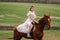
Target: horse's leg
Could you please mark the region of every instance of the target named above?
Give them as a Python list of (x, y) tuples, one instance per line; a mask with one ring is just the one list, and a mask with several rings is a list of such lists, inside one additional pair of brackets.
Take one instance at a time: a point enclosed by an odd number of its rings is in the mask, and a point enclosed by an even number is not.
[(34, 39), (33, 37), (34, 40), (38, 40), (36, 35), (34, 33)]
[(14, 31), (14, 40), (17, 40), (17, 33), (15, 28)]
[(18, 37), (17, 35), (16, 40), (21, 40), (23, 38), (19, 36)]
[(19, 35), (19, 40), (23, 39), (21, 38), (23, 37)]
[(39, 37), (38, 40), (42, 40), (42, 37)]
[(21, 40), (22, 38), (23, 37), (18, 37), (17, 40)]
[(37, 37), (32, 38), (35, 40), (38, 40)]
[(43, 40), (40, 38), (38, 38), (38, 40)]

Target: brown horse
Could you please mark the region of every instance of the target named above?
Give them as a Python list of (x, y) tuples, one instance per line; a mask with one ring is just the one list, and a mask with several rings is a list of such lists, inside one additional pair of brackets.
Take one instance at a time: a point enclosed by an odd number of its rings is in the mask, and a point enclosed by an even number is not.
[[(44, 17), (39, 20), (38, 23), (34, 22), (34, 24), (33, 24), (35, 28), (34, 33), (32, 30), (30, 34), (31, 35), (30, 39), (31, 38), (35, 40), (42, 40), (43, 35), (43, 31), (45, 26), (49, 29), (50, 29), (50, 16), (44, 15)], [(16, 27), (14, 27), (14, 40), (21, 40), (22, 37), (28, 38), (30, 37), (27, 37), (27, 34), (23, 33), (17, 31)]]

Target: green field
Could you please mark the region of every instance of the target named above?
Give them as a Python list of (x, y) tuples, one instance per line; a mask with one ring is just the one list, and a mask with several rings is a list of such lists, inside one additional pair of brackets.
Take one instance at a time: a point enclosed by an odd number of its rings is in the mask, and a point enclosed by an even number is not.
[[(44, 34), (43, 40), (60, 40), (60, 30), (46, 30), (45, 29)], [(4, 32), (4, 30), (0, 30), (0, 40), (14, 40), (12, 39), (8, 39), (13, 37), (13, 31), (9, 31), (5, 30)], [(29, 39), (22, 38), (22, 39), (27, 40)], [(30, 40), (31, 40), (31, 39), (30, 38)]]
[[(27, 18), (26, 14), (28, 13), (29, 9), (30, 6), (33, 5), (35, 6), (35, 11), (37, 16), (36, 20), (39, 20), (41, 16), (43, 16), (45, 14), (50, 14), (51, 16), (51, 26), (60, 26), (60, 4), (46, 4), (32, 3), (16, 3), (12, 2), (14, 3), (10, 2), (0, 2), (0, 26), (11, 26), (20, 24), (24, 22)], [(57, 18), (56, 19), (56, 17), (57, 17)]]
[[(26, 14), (28, 13), (29, 9), (30, 6), (33, 5), (35, 6), (35, 11), (37, 16), (36, 20), (38, 21), (44, 14), (48, 14), (46, 15), (50, 14), (51, 16), (51, 26), (60, 26), (60, 4), (47, 4), (33, 3), (22, 3), (8, 2), (0, 2), (0, 26), (12, 26), (20, 24), (24, 22), (27, 18)], [(60, 30), (46, 30), (45, 29), (44, 34), (43, 40), (60, 40)], [(8, 30), (0, 30), (0, 40), (12, 40), (14, 39), (9, 39), (7, 38), (12, 38), (13, 36), (13, 31), (8, 31), (10, 30), (6, 31)], [(24, 39), (23, 37), (23, 40), (27, 40), (29, 39)]]

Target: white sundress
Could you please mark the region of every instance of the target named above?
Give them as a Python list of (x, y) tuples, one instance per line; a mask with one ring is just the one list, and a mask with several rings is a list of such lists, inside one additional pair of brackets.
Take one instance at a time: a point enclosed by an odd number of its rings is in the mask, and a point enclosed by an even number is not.
[(29, 17), (30, 13), (34, 18), (35, 20), (36, 16), (34, 12), (29, 11), (27, 15), (28, 16), (27, 20), (23, 23), (24, 24), (18, 25), (17, 30), (19, 32), (28, 33), (29, 28), (29, 24), (30, 25), (32, 21)]

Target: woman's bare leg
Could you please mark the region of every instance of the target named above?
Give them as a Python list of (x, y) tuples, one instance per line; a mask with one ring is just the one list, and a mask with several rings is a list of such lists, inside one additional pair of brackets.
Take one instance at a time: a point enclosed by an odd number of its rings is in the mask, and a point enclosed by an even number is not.
[(31, 37), (30, 34), (30, 32), (33, 26), (34, 25), (30, 24), (28, 30), (28, 32), (27, 36), (30, 37)]

